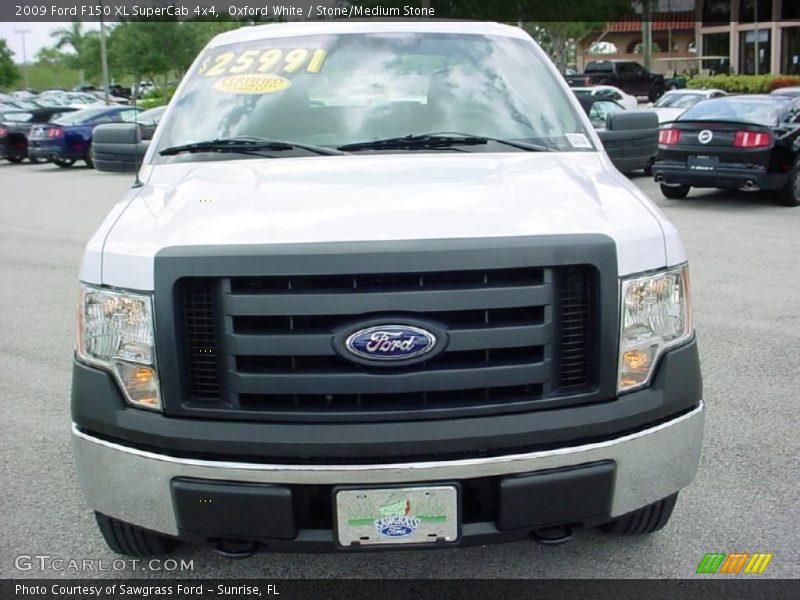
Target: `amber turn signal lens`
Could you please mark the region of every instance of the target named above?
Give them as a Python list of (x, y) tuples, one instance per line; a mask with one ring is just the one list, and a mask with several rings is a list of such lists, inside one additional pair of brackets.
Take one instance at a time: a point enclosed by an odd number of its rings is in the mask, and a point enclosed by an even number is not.
[(114, 366), (118, 379), (129, 403), (139, 407), (159, 410), (161, 406), (158, 390), (158, 381), (156, 373), (152, 367), (117, 361)]
[(637, 371), (643, 369), (649, 369), (650, 365), (650, 356), (648, 352), (643, 350), (632, 350), (624, 353), (623, 358), (623, 368), (627, 371)]

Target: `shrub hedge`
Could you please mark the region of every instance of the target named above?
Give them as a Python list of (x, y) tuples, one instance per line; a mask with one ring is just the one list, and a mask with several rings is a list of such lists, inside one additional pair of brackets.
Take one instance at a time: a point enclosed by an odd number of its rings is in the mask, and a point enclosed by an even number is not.
[(696, 89), (711, 88), (721, 89), (731, 93), (768, 93), (777, 88), (793, 86), (800, 86), (800, 76), (778, 75), (714, 75), (710, 76), (697, 76), (688, 80), (687, 87)]
[(167, 87), (160, 87), (149, 91), (142, 96), (143, 97), (137, 101), (137, 106), (145, 110), (166, 104), (170, 101), (176, 89), (175, 85)]

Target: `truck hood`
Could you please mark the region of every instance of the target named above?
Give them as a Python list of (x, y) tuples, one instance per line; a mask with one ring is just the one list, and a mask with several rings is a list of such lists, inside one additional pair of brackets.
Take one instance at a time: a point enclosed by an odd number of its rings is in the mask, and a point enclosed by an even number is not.
[(132, 190), (114, 210), (88, 246), (82, 272), (83, 280), (140, 290), (152, 290), (154, 256), (162, 248), (177, 246), (222, 246), (248, 244), (465, 238), (600, 233), (616, 241), (620, 274), (645, 271), (683, 260), (683, 250), (671, 224), (639, 190), (612, 167), (601, 153), (542, 153), (462, 154), (445, 152), (438, 154), (371, 154), (346, 156), (192, 162), (147, 166), (141, 171), (147, 182), (137, 191)]

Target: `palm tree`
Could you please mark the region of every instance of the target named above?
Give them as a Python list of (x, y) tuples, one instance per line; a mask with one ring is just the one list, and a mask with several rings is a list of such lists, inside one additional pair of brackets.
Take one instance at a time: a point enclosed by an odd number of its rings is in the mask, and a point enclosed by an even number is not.
[(71, 47), (75, 54), (75, 66), (79, 69), (81, 85), (84, 83), (84, 70), (87, 58), (87, 40), (97, 34), (94, 32), (85, 32), (81, 22), (73, 21), (68, 28), (63, 28), (52, 31), (50, 35), (56, 39), (55, 48), (60, 50), (66, 47)]

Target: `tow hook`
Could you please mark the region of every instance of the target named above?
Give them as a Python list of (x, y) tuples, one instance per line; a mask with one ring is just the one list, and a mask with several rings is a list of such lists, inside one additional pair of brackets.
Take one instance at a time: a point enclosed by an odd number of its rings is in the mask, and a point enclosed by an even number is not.
[(214, 551), (223, 556), (230, 559), (241, 559), (248, 558), (254, 555), (258, 546), (257, 542), (232, 540), (221, 540), (214, 546)]
[(551, 527), (532, 531), (530, 535), (533, 540), (539, 544), (552, 546), (562, 544), (570, 540), (573, 535), (572, 527), (565, 525), (563, 526)]

